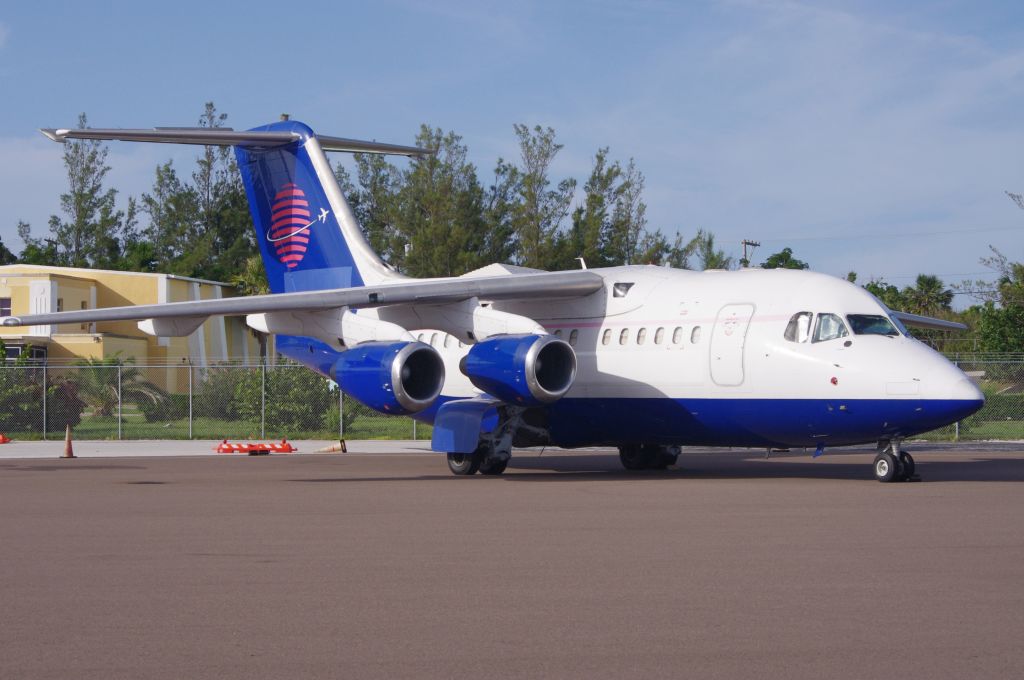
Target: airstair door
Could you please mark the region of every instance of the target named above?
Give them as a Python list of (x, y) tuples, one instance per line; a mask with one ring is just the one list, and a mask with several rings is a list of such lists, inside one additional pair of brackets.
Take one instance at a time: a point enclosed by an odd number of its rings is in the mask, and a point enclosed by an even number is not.
[(710, 371), (712, 379), (716, 384), (723, 386), (738, 386), (744, 382), (744, 347), (745, 339), (755, 307), (751, 304), (730, 304), (724, 306), (718, 313), (712, 333), (710, 345)]

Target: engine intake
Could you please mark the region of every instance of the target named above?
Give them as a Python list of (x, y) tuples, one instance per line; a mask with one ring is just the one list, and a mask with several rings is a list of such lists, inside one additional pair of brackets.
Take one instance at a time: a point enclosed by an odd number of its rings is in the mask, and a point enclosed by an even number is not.
[(366, 342), (344, 351), (332, 369), (332, 375), (343, 391), (369, 407), (388, 414), (403, 415), (418, 412), (432, 405), (441, 392), (445, 378), (444, 364), (438, 352), (432, 347), (420, 342)]
[(554, 336), (530, 334), (497, 336), (475, 344), (461, 362), (460, 368), (476, 387), (506, 402), (528, 406), (536, 406), (557, 401), (570, 389), (575, 379), (577, 363), (574, 351), (569, 344)]

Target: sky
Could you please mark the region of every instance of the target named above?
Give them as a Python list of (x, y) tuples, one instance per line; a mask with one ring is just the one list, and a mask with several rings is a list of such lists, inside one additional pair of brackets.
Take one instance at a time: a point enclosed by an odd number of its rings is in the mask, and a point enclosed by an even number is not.
[[(996, 278), (979, 261), (993, 245), (1013, 260), (1024, 260), (1024, 213), (1005, 193), (1024, 191), (1024, 3), (975, 0), (864, 2), (759, 0), (538, 2), (404, 2), (213, 3), (178, 0), (173, 3), (3, 3), (0, 20), (0, 237), (13, 252), (22, 250), (15, 226), (23, 219), (41, 236), (67, 185), (60, 147), (37, 133), (39, 127), (73, 127), (82, 111), (96, 128), (195, 125), (206, 101), (213, 101), (237, 130), (270, 122), (287, 113), (323, 134), (410, 144), (422, 122), (461, 134), (483, 184), (490, 181), (497, 158), (517, 158), (513, 124), (551, 126), (562, 145), (551, 176), (586, 181), (596, 150), (607, 145), (614, 160), (633, 159), (645, 177), (648, 226), (688, 238), (704, 228), (731, 254), (740, 255), (742, 239), (760, 241), (754, 264), (787, 246), (819, 272), (908, 286), (919, 272), (939, 275), (945, 282)], [(124, 198), (150, 190), (157, 165), (172, 157), (180, 171), (191, 169), (196, 148), (116, 143), (110, 145), (108, 184)]]

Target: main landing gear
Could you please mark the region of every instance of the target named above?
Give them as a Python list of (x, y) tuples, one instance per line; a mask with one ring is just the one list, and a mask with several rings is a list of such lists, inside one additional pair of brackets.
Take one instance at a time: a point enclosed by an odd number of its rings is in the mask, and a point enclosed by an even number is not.
[(631, 471), (640, 470), (663, 470), (677, 462), (681, 449), (677, 446), (662, 446), (650, 444), (631, 444), (619, 447), (619, 457), (624, 468)]
[(484, 475), (501, 475), (506, 469), (511, 456), (511, 451), (495, 448), (492, 444), (485, 442), (479, 445), (476, 451), (470, 454), (462, 453), (447, 453), (447, 460), (450, 471), (455, 475), (464, 476), (472, 475), (478, 472)]
[(873, 469), (876, 480), (880, 482), (888, 482), (911, 481), (915, 479), (915, 472), (916, 466), (913, 458), (908, 451), (898, 449), (901, 441), (893, 440), (879, 443), (878, 452), (873, 463)]

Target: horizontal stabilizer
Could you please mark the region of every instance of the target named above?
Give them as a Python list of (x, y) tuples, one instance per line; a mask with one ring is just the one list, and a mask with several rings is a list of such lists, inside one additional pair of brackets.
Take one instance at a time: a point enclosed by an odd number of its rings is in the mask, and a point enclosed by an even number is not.
[[(68, 139), (114, 140), (119, 141), (187, 144), (211, 146), (274, 147), (303, 141), (302, 135), (293, 131), (270, 131), (266, 130), (238, 131), (228, 128), (163, 128), (148, 129), (110, 129), (88, 128), (66, 129), (40, 129), (42, 133), (50, 139), (62, 143)], [(434, 150), (423, 148), (317, 135), (317, 139), (323, 151), (332, 151), (413, 156), (433, 155)]]
[(892, 315), (902, 323), (907, 326), (936, 330), (966, 330), (969, 328), (965, 324), (946, 320), (903, 312), (891, 311)]

